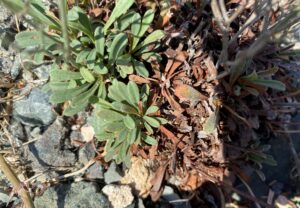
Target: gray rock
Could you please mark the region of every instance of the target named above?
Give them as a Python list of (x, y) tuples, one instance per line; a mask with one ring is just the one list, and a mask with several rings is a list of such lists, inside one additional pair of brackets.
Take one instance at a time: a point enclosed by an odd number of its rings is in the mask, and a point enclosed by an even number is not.
[(63, 166), (67, 167), (75, 165), (76, 159), (75, 154), (69, 150), (64, 150), (63, 145), (65, 137), (66, 130), (63, 126), (61, 122), (57, 119), (41, 136), (41, 138), (34, 143), (30, 144), (27, 150), (28, 156), (28, 160), (32, 162), (33, 168), (38, 168), (42, 169), (49, 166), (58, 166), (63, 167)]
[(122, 177), (119, 172), (118, 172), (116, 163), (114, 162), (113, 161), (110, 165), (110, 166), (106, 172), (104, 174), (104, 179), (106, 184), (109, 184), (114, 183), (120, 181)]
[(49, 125), (55, 120), (56, 116), (52, 110), (51, 104), (49, 102), (49, 95), (41, 91), (40, 89), (34, 88), (31, 92), (28, 98), (14, 102), (13, 109), (13, 114), (15, 119), (16, 119), (25, 125), (34, 126), (38, 126)]
[(106, 197), (101, 193), (97, 190), (96, 184), (92, 183), (82, 182), (77, 183), (67, 184), (62, 184), (57, 186), (48, 188), (43, 195), (39, 197), (34, 200), (35, 207), (42, 208), (50, 208), (48, 207), (55, 208), (109, 208), (109, 203)]
[(0, 23), (3, 24), (11, 19), (12, 15), (10, 11), (3, 6), (1, 4), (0, 9)]
[(138, 208), (145, 208), (145, 206), (142, 199), (139, 198), (138, 201)]
[(89, 168), (87, 172), (86, 177), (89, 179), (102, 179), (104, 178), (104, 174), (103, 171), (104, 173), (103, 166), (98, 162), (97, 162)]
[(20, 74), (21, 68), (21, 61), (19, 55), (18, 55), (14, 57), (14, 62), (12, 67), (10, 71), (10, 76), (11, 74), (12, 79), (16, 79), (19, 74)]
[(4, 30), (2, 34), (1, 35), (1, 47), (2, 47), (6, 50), (8, 50), (10, 46), (14, 41), (14, 39), (15, 33), (12, 32), (8, 30)]
[(3, 207), (1, 206), (6, 207), (6, 204), (9, 203), (10, 199), (10, 198), (7, 194), (0, 192), (0, 206)]
[(93, 144), (88, 143), (87, 142), (84, 146), (79, 149), (78, 158), (79, 158), (79, 162), (83, 164), (86, 164), (87, 163), (94, 157), (95, 153), (94, 149), (92, 145)]
[(11, 67), (12, 69), (13, 63), (13, 58), (12, 54), (11, 54), (7, 51), (0, 47), (0, 72), (2, 72), (6, 74), (9, 74), (10, 72)]
[(12, 137), (20, 140), (23, 141), (26, 139), (25, 131), (22, 125), (19, 121), (13, 119), (10, 124), (9, 126), (9, 130), (12, 135)]
[(47, 80), (49, 77), (49, 73), (51, 65), (48, 65), (44, 64), (42, 65), (41, 65), (37, 67), (32, 70), (37, 77), (42, 80)]

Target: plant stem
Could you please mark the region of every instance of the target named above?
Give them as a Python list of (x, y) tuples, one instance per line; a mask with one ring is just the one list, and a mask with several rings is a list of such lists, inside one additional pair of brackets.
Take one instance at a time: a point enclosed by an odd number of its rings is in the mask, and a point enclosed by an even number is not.
[(58, 0), (59, 14), (61, 22), (62, 32), (64, 40), (64, 55), (65, 63), (68, 63), (70, 55), (69, 37), (67, 23), (67, 16), (66, 12), (67, 10), (66, 5), (66, 1), (64, 0)]
[(0, 168), (1, 170), (14, 187), (14, 190), (18, 190), (18, 192), (20, 195), (23, 201), (26, 208), (34, 208), (34, 205), (29, 194), (26, 190), (22, 188), (22, 184), (21, 183), (15, 174), (11, 169), (9, 165), (6, 162), (2, 154), (0, 154)]

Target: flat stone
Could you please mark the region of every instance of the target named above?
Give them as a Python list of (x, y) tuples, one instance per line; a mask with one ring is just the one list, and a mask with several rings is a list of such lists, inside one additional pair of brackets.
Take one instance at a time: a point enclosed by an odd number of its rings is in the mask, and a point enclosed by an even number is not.
[(97, 188), (96, 183), (86, 182), (77, 182), (79, 183), (65, 184), (61, 184), (57, 186), (48, 188), (42, 196), (35, 198), (34, 203), (35, 207), (42, 208), (101, 208), (109, 208), (109, 203), (107, 199)]
[(49, 95), (43, 92), (39, 89), (38, 88), (34, 88), (29, 95), (28, 98), (24, 99), (14, 102), (13, 109), (13, 115), (15, 119), (19, 121), (25, 125), (34, 126), (45, 126), (50, 124), (55, 120), (56, 116), (54, 112), (53, 113), (51, 105), (49, 102)]
[(86, 177), (89, 179), (102, 179), (104, 178), (104, 174), (103, 171), (104, 173), (103, 166), (98, 162), (97, 162), (89, 168), (87, 172)]
[(83, 144), (85, 145), (79, 149), (78, 158), (80, 163), (81, 163), (85, 165), (87, 163), (95, 156), (95, 152), (93, 147), (92, 144), (88, 143), (85, 143), (87, 144)]
[(47, 130), (42, 134), (40, 139), (33, 143), (29, 144), (28, 153), (28, 160), (32, 162), (33, 168), (39, 168), (43, 167), (54, 166), (67, 167), (75, 165), (76, 159), (75, 154), (69, 150), (63, 150), (63, 143), (65, 138), (66, 130), (63, 126), (62, 122), (58, 119), (50, 126), (49, 126)]
[(112, 162), (110, 165), (110, 166), (106, 172), (104, 174), (104, 179), (106, 184), (110, 184), (112, 183), (119, 182), (121, 180), (121, 176), (117, 169), (117, 166), (115, 162)]

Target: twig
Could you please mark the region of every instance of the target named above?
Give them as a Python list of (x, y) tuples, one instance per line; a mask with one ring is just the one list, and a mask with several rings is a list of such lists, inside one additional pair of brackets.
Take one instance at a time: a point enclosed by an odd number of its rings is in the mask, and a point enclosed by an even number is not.
[[(242, 177), (241, 177), (238, 175), (237, 174), (238, 177), (244, 185), (252, 197), (256, 198), (256, 197), (251, 188), (246, 182), (246, 181), (243, 180)], [(257, 208), (261, 208), (260, 204), (259, 203), (255, 201), (256, 202), (254, 202)]]
[(255, 197), (254, 197), (235, 188), (230, 184), (224, 183), (226, 182), (221, 182), (221, 185), (225, 187), (226, 188), (230, 189), (240, 195), (254, 202), (258, 203), (267, 208), (272, 208), (274, 207), (268, 204), (264, 201)]
[(63, 175), (56, 178), (50, 180), (49, 182), (54, 182), (64, 179), (80, 174), (85, 172), (89, 167), (95, 163), (95, 160), (93, 159), (89, 161), (84, 167), (77, 171)]
[(238, 114), (228, 106), (224, 104), (221, 105), (223, 106), (231, 113), (246, 124), (247, 126), (251, 128), (252, 127), (251, 124), (247, 121), (248, 120)]
[(11, 183), (16, 191), (17, 190), (22, 199), (26, 208), (34, 208), (34, 205), (28, 191), (27, 191), (23, 188), (22, 184), (11, 169), (9, 165), (6, 162), (2, 154), (0, 154), (0, 169)]

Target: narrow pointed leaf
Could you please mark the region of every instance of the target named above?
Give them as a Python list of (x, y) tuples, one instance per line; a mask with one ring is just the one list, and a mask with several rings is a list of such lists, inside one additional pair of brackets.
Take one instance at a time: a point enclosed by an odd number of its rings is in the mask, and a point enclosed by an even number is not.
[(150, 145), (156, 145), (157, 144), (157, 140), (154, 140), (156, 139), (148, 135), (146, 135), (144, 139), (145, 142)]
[(146, 110), (145, 115), (147, 115), (157, 112), (159, 109), (157, 106), (151, 106)]
[(104, 57), (105, 41), (105, 37), (103, 32), (103, 28), (99, 26), (98, 26), (95, 31), (94, 33), (95, 39), (95, 44), (97, 52), (101, 57)]
[(137, 61), (133, 59), (134, 68), (137, 73), (138, 74), (144, 77), (148, 77), (149, 76), (149, 72), (148, 71), (143, 63), (144, 62)]
[(85, 80), (90, 83), (94, 82), (95, 80), (95, 76), (94, 78), (93, 74), (89, 71), (90, 70), (84, 67), (81, 67), (80, 69), (80, 73), (81, 75), (84, 79)]
[(155, 118), (147, 116), (144, 116), (143, 118), (147, 123), (153, 127), (157, 128), (161, 125), (160, 124)]
[(104, 29), (104, 33), (106, 34), (109, 27), (122, 15), (126, 13), (128, 9), (132, 6), (135, 1), (133, 0), (120, 0), (116, 2), (116, 5), (111, 14), (108, 21), (106, 23), (103, 29)]
[(128, 41), (127, 36), (125, 33), (121, 33), (117, 35), (116, 35), (111, 44), (109, 54), (109, 59), (110, 63), (113, 63), (123, 52), (126, 46)]

